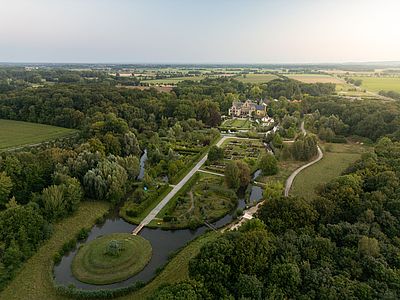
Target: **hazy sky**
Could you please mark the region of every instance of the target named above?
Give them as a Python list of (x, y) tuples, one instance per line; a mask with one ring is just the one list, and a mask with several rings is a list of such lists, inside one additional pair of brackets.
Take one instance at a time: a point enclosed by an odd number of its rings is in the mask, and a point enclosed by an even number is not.
[(281, 63), (314, 62), (382, 61), (400, 60), (400, 0), (195, 0), (22, 0), (0, 0), (0, 62), (68, 62), (183, 63)]

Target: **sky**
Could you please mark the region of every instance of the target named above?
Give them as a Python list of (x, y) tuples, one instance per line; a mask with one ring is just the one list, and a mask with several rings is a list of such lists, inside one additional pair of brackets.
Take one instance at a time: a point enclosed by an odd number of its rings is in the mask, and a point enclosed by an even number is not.
[(322, 63), (384, 61), (400, 61), (400, 0), (196, 0), (9, 0), (0, 0), (0, 62), (118, 63)]

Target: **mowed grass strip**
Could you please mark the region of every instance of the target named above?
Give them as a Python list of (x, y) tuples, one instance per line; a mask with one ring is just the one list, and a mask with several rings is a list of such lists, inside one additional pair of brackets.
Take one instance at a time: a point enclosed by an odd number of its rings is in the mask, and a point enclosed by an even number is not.
[(320, 185), (328, 182), (332, 179), (338, 176), (351, 164), (360, 158), (362, 153), (368, 151), (368, 148), (359, 144), (325, 144), (322, 148), (330, 151), (324, 151), (324, 156), (322, 160), (299, 173), (296, 177), (293, 184), (290, 194), (303, 197), (310, 200), (316, 196), (315, 189)]
[(207, 243), (216, 240), (221, 234), (220, 232), (216, 232), (209, 232), (202, 235), (190, 243), (174, 256), (161, 272), (158, 276), (157, 276), (144, 287), (138, 291), (115, 299), (128, 300), (138, 300), (147, 299), (161, 286), (167, 284), (171, 284), (187, 280), (189, 279), (189, 271), (188, 269), (189, 261), (197, 255), (202, 247)]
[[(152, 255), (152, 248), (150, 242), (140, 236), (134, 236), (128, 233), (116, 233), (100, 237), (88, 243), (81, 246), (73, 260), (72, 265), (72, 272), (77, 279), (83, 282), (93, 284), (109, 284), (125, 280), (140, 272), (147, 264), (150, 260)], [(111, 242), (118, 242), (120, 250), (118, 255), (111, 255), (107, 253), (107, 248)]]
[(82, 202), (79, 206), (78, 210), (71, 216), (54, 225), (54, 231), (52, 235), (34, 255), (26, 262), (21, 270), (0, 295), (0, 299), (15, 300), (28, 299), (32, 300), (55, 299), (70, 299), (70, 298), (58, 295), (53, 287), (52, 278), (53, 257), (61, 249), (62, 245), (76, 236), (80, 229), (85, 228), (91, 228), (97, 219), (105, 214), (109, 208), (109, 204), (104, 202)]
[(73, 134), (77, 132), (76, 130), (53, 126), (41, 124), (9, 120), (0, 119), (0, 150), (11, 148), (36, 144), (47, 141)]

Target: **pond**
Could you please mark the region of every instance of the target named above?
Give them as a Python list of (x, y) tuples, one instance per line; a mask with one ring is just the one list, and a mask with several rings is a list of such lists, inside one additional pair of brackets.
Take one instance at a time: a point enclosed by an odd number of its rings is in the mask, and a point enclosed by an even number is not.
[[(77, 250), (82, 243), (77, 244), (76, 249), (66, 254), (62, 259), (60, 263), (55, 266), (53, 271), (56, 283), (66, 286), (73, 284), (77, 288), (90, 290), (99, 289), (109, 289), (129, 286), (138, 281), (147, 282), (155, 276), (157, 270), (165, 265), (170, 255), (184, 246), (189, 242), (210, 228), (203, 226), (194, 230), (187, 229), (179, 230), (166, 230), (145, 228), (141, 230), (140, 235), (151, 243), (153, 251), (151, 260), (141, 272), (126, 280), (116, 283), (104, 285), (94, 285), (81, 282), (73, 276), (71, 268), (72, 261), (78, 250)], [(129, 223), (120, 218), (117, 210), (110, 213), (103, 224), (94, 226), (91, 231), (85, 243), (103, 235), (114, 233), (130, 233), (136, 226)], [(246, 205), (245, 198), (239, 198), (236, 209), (229, 214), (212, 224), (215, 228), (220, 228), (233, 221), (234, 217), (234, 213), (237, 208), (245, 209)], [(258, 202), (262, 197), (262, 188), (255, 186), (251, 186), (250, 202)], [(144, 175), (144, 165), (147, 158), (147, 153), (146, 149), (140, 160), (140, 172), (139, 177)]]

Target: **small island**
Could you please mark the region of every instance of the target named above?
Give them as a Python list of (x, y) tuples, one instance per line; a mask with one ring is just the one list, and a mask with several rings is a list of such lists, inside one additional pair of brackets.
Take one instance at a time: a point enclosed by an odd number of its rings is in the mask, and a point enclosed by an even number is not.
[(139, 236), (134, 236), (127, 233), (117, 233), (100, 237), (80, 247), (72, 263), (72, 271), (75, 277), (82, 282), (99, 285), (104, 284), (109, 284), (119, 282), (128, 279), (142, 270), (147, 264), (151, 258), (152, 254), (152, 248), (150, 242)]

